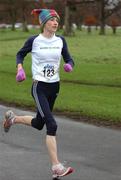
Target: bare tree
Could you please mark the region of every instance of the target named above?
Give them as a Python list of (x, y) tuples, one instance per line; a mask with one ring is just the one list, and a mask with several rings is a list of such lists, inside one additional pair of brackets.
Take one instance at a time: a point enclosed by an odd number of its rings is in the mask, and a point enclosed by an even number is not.
[(121, 0), (94, 0), (99, 3), (99, 4), (98, 8), (99, 6), (100, 18), (100, 34), (103, 35), (105, 34), (105, 26), (107, 18), (113, 14), (114, 13), (120, 10), (121, 8)]
[(28, 26), (27, 20), (27, 16), (31, 15), (30, 14), (30, 10), (33, 6), (34, 9), (34, 3), (36, 2), (40, 3), (43, 1), (41, 0), (35, 0), (37, 1), (33, 0), (23, 0), (19, 1), (19, 8), (21, 12), (21, 18), (23, 27), (23, 31), (28, 32), (29, 31), (28, 28), (27, 24)]
[(79, 4), (83, 4), (88, 3), (93, 1), (95, 0), (64, 0), (65, 6), (65, 14), (64, 29), (64, 35), (74, 35), (72, 26), (71, 15), (72, 17), (75, 11), (76, 13), (76, 6)]
[(9, 16), (11, 20), (12, 28), (11, 28), (14, 32), (15, 28), (15, 24), (17, 19), (17, 14), (18, 4), (16, 0), (5, 0), (4, 2), (6, 6), (6, 11), (7, 11)]
[(23, 26), (23, 31), (28, 31), (27, 24), (27, 18), (28, 12), (30, 15), (30, 6), (34, 5), (35, 1), (36, 0), (22, 0), (18, 2), (18, 0), (4, 0), (4, 4), (5, 6), (6, 12), (8, 15), (12, 25), (12, 29), (14, 32), (15, 28), (15, 25), (18, 19), (19, 16), (19, 18), (22, 22)]
[(27, 13), (28, 8), (27, 10), (28, 7), (28, 3), (27, 0), (22, 0), (18, 3), (21, 3), (19, 5), (21, 10), (22, 20), (23, 27), (23, 31), (28, 32), (27, 21), (26, 19)]
[(65, 14), (64, 27), (64, 35), (70, 35), (71, 33), (71, 28), (70, 15), (70, 3), (67, 1), (65, 1)]

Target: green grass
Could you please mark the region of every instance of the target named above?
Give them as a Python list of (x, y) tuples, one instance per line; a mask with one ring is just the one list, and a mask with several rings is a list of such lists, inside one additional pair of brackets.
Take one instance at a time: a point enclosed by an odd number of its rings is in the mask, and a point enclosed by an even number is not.
[[(95, 86), (79, 85), (70, 83), (68, 84), (63, 84), (61, 90), (60, 96), (58, 100), (57, 101), (56, 108), (65, 111), (68, 109), (79, 114), (80, 113), (83, 115), (87, 114), (86, 115), (100, 118), (107, 119), (111, 120), (112, 119), (115, 121), (119, 120), (120, 122), (121, 112), (121, 111), (118, 110), (121, 108), (121, 103), (120, 105), (119, 99), (121, 99), (121, 88), (115, 88), (109, 87), (97, 86), (95, 89)], [(73, 97), (72, 94), (72, 92), (73, 93)], [(65, 92), (67, 91), (68, 93)], [(68, 100), (68, 104), (67, 102)], [(70, 105), (71, 103), (71, 107)]]
[[(86, 31), (77, 31), (75, 37), (65, 37), (68, 43), (69, 49), (74, 59), (75, 63), (75, 67), (73, 73), (65, 73), (63, 70), (63, 59), (62, 61), (60, 73), (61, 73), (61, 87), (60, 94), (55, 104), (55, 110), (60, 111), (68, 111), (80, 115), (101, 119), (110, 120), (116, 122), (121, 122), (121, 66), (120, 43), (120, 39), (121, 31), (115, 36), (110, 33), (105, 36), (99, 36), (97, 32), (93, 31), (92, 35), (87, 35)], [(16, 72), (16, 68), (15, 59), (16, 53), (22, 46), (25, 41), (30, 35), (39, 33), (39, 30), (33, 30), (28, 33), (24, 33), (20, 31), (13, 32), (9, 30), (0, 31), (0, 100), (5, 102), (14, 103), (23, 106), (31, 107), (34, 106), (34, 102), (31, 96), (31, 58), (29, 54), (25, 59), (24, 67), (27, 75), (27, 80), (22, 83), (16, 83), (15, 78)]]

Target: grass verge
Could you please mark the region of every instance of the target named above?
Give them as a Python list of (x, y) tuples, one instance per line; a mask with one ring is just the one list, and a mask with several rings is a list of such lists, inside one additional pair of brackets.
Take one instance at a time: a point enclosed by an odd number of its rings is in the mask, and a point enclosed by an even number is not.
[[(83, 32), (77, 32), (77, 36), (71, 38), (67, 37), (66, 39), (69, 45), (69, 48), (74, 58), (75, 62), (75, 67), (73, 73), (65, 73), (63, 70), (63, 64), (62, 62), (60, 71), (61, 75), (61, 87), (60, 94), (56, 102), (54, 110), (62, 114), (70, 115), (79, 119), (83, 117), (82, 119), (88, 119), (91, 123), (91, 119), (97, 119), (101, 123), (105, 121), (110, 123), (117, 124), (120, 126), (121, 122), (121, 63), (121, 57), (119, 52), (120, 42), (119, 36), (101, 36), (94, 34), (88, 35)], [(34, 107), (34, 102), (31, 96), (31, 59), (29, 54), (25, 59), (24, 67), (27, 75), (27, 80), (22, 83), (16, 83), (15, 78), (16, 72), (15, 57), (16, 53), (20, 48), (23, 44), (27, 37), (33, 34), (38, 34), (38, 32), (33, 31), (28, 34), (18, 31), (14, 33), (8, 30), (4, 32), (0, 32), (0, 65), (0, 101), (19, 106), (31, 108)]]

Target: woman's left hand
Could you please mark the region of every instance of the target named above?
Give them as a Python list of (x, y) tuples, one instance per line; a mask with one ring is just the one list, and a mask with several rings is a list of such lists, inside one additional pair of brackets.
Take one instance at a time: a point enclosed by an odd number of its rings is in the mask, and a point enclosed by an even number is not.
[(71, 72), (73, 70), (72, 66), (68, 63), (64, 64), (64, 71), (67, 72)]

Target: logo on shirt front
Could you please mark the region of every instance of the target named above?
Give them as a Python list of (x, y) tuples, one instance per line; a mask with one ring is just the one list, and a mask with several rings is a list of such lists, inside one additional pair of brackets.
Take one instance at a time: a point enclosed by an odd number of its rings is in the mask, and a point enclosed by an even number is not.
[(57, 46), (53, 47), (40, 47), (40, 49), (60, 49), (60, 47), (55, 47)]

